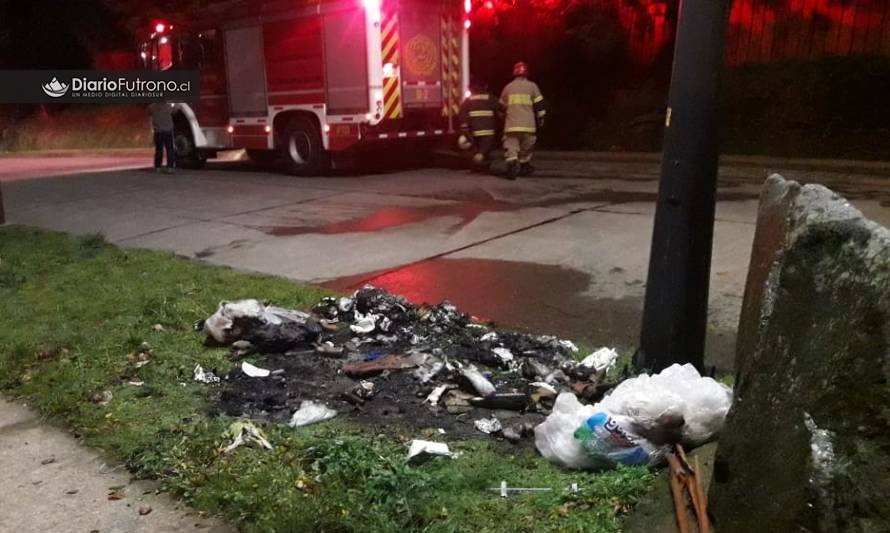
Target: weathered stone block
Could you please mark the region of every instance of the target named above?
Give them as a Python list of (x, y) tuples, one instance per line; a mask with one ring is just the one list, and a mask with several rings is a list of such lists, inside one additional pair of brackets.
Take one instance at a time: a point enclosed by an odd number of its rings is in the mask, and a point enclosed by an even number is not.
[(843, 199), (821, 185), (800, 186), (775, 175), (768, 178), (763, 191), (738, 336), (735, 400), (719, 443), (709, 501), (720, 533), (783, 532), (890, 532), (890, 296), (890, 231), (866, 219)]

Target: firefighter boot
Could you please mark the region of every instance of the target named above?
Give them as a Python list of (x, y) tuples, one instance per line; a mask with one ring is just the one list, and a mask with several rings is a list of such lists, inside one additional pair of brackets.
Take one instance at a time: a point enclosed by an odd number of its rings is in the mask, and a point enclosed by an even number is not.
[(519, 173), (519, 177), (526, 177), (530, 176), (534, 173), (535, 169), (531, 164), (526, 162), (527, 163), (521, 163)]
[(517, 160), (507, 161), (506, 178), (510, 180), (515, 180), (519, 174), (520, 168), (520, 164)]
[(485, 155), (482, 153), (475, 153), (472, 158), (471, 170), (474, 172), (483, 172), (487, 167), (485, 159)]

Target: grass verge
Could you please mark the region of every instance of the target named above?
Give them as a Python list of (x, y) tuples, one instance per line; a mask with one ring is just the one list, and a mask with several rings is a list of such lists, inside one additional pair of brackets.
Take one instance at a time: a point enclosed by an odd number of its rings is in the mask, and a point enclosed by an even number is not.
[[(219, 387), (192, 382), (194, 364), (220, 369), (228, 367), (225, 350), (205, 348), (190, 325), (212, 312), (219, 300), (259, 296), (281, 305), (305, 308), (322, 294), (322, 290), (279, 279), (202, 265), (159, 252), (124, 250), (106, 244), (100, 237), (80, 238), (15, 227), (0, 228), (0, 392), (29, 400), (51, 417), (69, 424), (90, 444), (126, 462), (136, 476), (160, 479), (165, 487), (198, 508), (223, 514), (245, 531), (478, 532), (619, 531), (622, 512), (635, 503), (652, 482), (648, 470), (628, 467), (599, 475), (556, 469), (532, 451), (507, 452), (485, 440), (454, 441), (438, 435), (462, 456), (409, 467), (404, 460), (408, 439), (435, 436), (434, 427), (423, 435), (406, 432), (400, 437), (369, 435), (344, 418), (298, 430), (271, 426), (264, 428), (275, 449), (267, 451), (245, 446), (224, 457), (217, 453), (231, 419), (207, 414)], [(518, 487), (552, 487), (554, 492), (500, 499), (491, 489), (503, 480)], [(138, 368), (135, 354), (145, 342), (151, 348), (149, 362)], [(106, 390), (114, 397), (104, 406), (90, 399)], [(564, 489), (577, 482), (583, 490), (575, 495)]]

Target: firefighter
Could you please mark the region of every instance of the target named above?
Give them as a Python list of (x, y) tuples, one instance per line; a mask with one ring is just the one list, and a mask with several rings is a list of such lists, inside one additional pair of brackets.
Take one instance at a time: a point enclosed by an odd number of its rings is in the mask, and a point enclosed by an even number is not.
[(528, 176), (534, 171), (530, 163), (536, 139), (536, 132), (543, 127), (545, 114), (544, 101), (538, 85), (528, 79), (528, 65), (520, 61), (515, 64), (513, 70), (513, 81), (506, 85), (501, 95), (500, 104), (505, 116), (503, 144), (505, 152), (506, 171), (508, 179), (515, 179), (517, 175)]
[(470, 87), (472, 93), (463, 102), (460, 109), (460, 120), (462, 136), (461, 148), (467, 150), (473, 149), (472, 163), (474, 168), (478, 170), (487, 169), (490, 155), (495, 146), (497, 123), (496, 115), (498, 110), (498, 104), (494, 96), (489, 93), (486, 84), (478, 80), (474, 80)]

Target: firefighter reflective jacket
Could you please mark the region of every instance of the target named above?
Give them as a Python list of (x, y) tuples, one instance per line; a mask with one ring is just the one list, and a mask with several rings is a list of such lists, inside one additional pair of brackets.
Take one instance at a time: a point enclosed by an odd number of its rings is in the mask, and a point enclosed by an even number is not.
[(469, 133), (474, 137), (478, 137), (491, 136), (495, 135), (497, 127), (496, 119), (497, 103), (492, 95), (484, 93), (482, 94), (475, 94), (465, 99), (461, 106), (460, 113), (461, 130)]
[(500, 103), (505, 113), (504, 133), (535, 133), (539, 122), (543, 120), (545, 114), (544, 99), (537, 84), (524, 77), (517, 77), (504, 88), (501, 96)]

